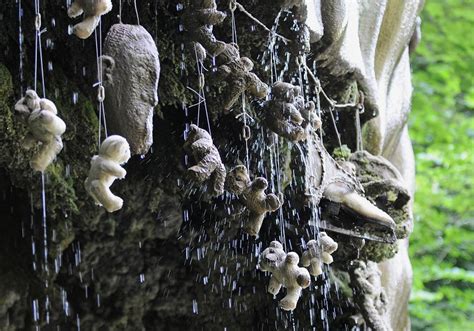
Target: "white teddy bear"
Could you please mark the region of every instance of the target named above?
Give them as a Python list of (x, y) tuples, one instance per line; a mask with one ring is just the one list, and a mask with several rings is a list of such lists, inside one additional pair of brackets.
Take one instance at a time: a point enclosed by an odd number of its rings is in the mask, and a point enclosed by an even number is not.
[(22, 144), (23, 148), (30, 149), (40, 142), (40, 148), (33, 156), (30, 162), (31, 167), (37, 171), (44, 172), (48, 166), (52, 163), (63, 147), (61, 136), (66, 131), (66, 126), (63, 120), (57, 116), (57, 108), (53, 102), (44, 98), (40, 98), (34, 90), (27, 90), (25, 96), (18, 101), (15, 106), (15, 111), (27, 121), (28, 132)]
[(84, 13), (84, 18), (82, 22), (74, 26), (74, 34), (78, 37), (82, 39), (86, 39), (92, 34), (99, 23), (100, 16), (104, 15), (111, 11), (113, 6), (111, 0), (75, 0), (68, 9), (68, 15), (70, 18), (74, 18)]
[(113, 212), (121, 209), (123, 205), (123, 201), (120, 197), (116, 196), (110, 191), (110, 187), (116, 178), (123, 179), (126, 175), (126, 170), (120, 165), (127, 162), (130, 158), (130, 148), (126, 139), (117, 135), (112, 135), (105, 139), (102, 143), (99, 150), (99, 154), (92, 157), (89, 174), (84, 184), (87, 191), (94, 199), (97, 205), (103, 205), (108, 212)]
[(318, 236), (318, 241), (314, 240), (310, 240), (307, 244), (308, 250), (302, 254), (301, 264), (305, 267), (309, 267), (310, 274), (316, 277), (323, 273), (322, 268), (322, 263), (329, 264), (333, 263), (332, 253), (337, 250), (338, 244), (329, 236), (324, 232), (320, 232)]
[(277, 241), (272, 241), (269, 247), (264, 250), (260, 256), (259, 269), (263, 271), (268, 271), (272, 273), (268, 288), (268, 292), (274, 295), (278, 294), (282, 286), (287, 289), (287, 294), (279, 303), (279, 305), (282, 309), (291, 311), (295, 309), (303, 288), (307, 288), (310, 284), (310, 275), (307, 269), (298, 266), (299, 260), (298, 254), (294, 252), (285, 253), (282, 244)]

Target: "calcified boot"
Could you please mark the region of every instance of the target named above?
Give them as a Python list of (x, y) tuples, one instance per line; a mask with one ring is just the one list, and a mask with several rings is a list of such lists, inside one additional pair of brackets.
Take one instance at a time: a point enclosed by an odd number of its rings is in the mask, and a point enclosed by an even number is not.
[(326, 150), (323, 144), (317, 135), (313, 133), (307, 142), (308, 154), (307, 166), (314, 173), (306, 173), (307, 181), (310, 186), (310, 191), (312, 196), (316, 203), (319, 203), (320, 199), (324, 198), (332, 202), (340, 204), (343, 209), (347, 209), (358, 217), (356, 218), (375, 223), (393, 232), (395, 227), (395, 223), (391, 217), (364, 197), (364, 191), (361, 185), (354, 175), (339, 165)]

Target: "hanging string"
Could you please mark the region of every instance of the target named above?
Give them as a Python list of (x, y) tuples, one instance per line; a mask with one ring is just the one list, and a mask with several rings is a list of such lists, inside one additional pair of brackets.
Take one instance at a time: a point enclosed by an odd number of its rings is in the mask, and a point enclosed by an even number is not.
[(246, 155), (245, 160), (245, 164), (248, 171), (250, 171), (249, 153), (248, 142), (251, 136), (251, 132), (250, 128), (247, 123), (247, 115), (248, 117), (246, 110), (246, 102), (245, 93), (242, 93), (242, 108), (243, 114), (242, 112), (243, 117), (244, 125), (242, 129), (242, 138), (244, 139), (245, 143), (245, 151)]
[(231, 12), (231, 20), (232, 38), (232, 43), (236, 45), (238, 44), (237, 34), (236, 29), (235, 14), (234, 14), (236, 7), (236, 2), (234, 1), (230, 1), (229, 4), (229, 8)]
[(134, 0), (134, 7), (137, 20), (137, 25), (140, 25), (140, 21), (137, 5), (136, 0)]
[(97, 96), (99, 117), (98, 140), (98, 145), (99, 149), (102, 141), (101, 136), (102, 127), (103, 127), (106, 139), (108, 137), (108, 133), (107, 129), (105, 108), (104, 104), (105, 96), (105, 89), (103, 85), (103, 77), (102, 44), (102, 21), (99, 17), (99, 23), (94, 33), (95, 33), (96, 60), (97, 70), (97, 82), (92, 86), (97, 88)]
[(122, 24), (122, 1), (124, 0), (119, 0), (119, 14), (117, 16), (119, 20), (119, 23)]
[(19, 27), (18, 31), (19, 53), (19, 71), (20, 91), (20, 95), (23, 96), (23, 85), (24, 81), (23, 62), (24, 53), (23, 48), (23, 43), (24, 39), (22, 29), (22, 23), (23, 11), (22, 4), (21, 0), (18, 0), (18, 23)]
[(362, 132), (361, 127), (360, 118), (360, 114), (364, 113), (365, 109), (364, 108), (364, 95), (362, 91), (359, 91), (359, 101), (357, 107), (356, 105), (355, 120), (356, 131), (357, 143), (357, 151), (359, 151), (363, 150)]

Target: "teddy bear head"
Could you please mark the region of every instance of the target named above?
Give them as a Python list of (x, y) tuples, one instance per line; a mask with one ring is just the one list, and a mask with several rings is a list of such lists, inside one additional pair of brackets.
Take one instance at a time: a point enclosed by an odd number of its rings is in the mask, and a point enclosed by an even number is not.
[(238, 165), (229, 172), (227, 176), (225, 185), (227, 190), (237, 195), (242, 193), (250, 184), (250, 178), (246, 167), (242, 165)]
[(126, 163), (130, 158), (131, 154), (129, 145), (126, 139), (120, 136), (116, 135), (112, 135), (105, 139), (102, 143), (99, 150), (99, 155), (108, 159), (110, 159), (121, 164)]
[(279, 81), (275, 83), (272, 87), (272, 93), (274, 98), (280, 100), (286, 101), (287, 102), (292, 103), (296, 100), (294, 99), (301, 94), (300, 88), (289, 83)]
[[(261, 253), (260, 258), (259, 265), (259, 269), (263, 271), (272, 271), (276, 269), (280, 263), (281, 264), (285, 260), (286, 254), (283, 249), (283, 247), (281, 243), (277, 241), (272, 241), (269, 246)], [(292, 259), (292, 257), (289, 258)]]
[(320, 232), (319, 237), (321, 247), (323, 251), (330, 254), (336, 251), (338, 247), (338, 244), (325, 232)]
[(191, 124), (189, 129), (188, 132), (188, 136), (186, 140), (187, 142), (192, 143), (200, 139), (205, 139), (211, 141), (212, 141), (212, 138), (208, 132), (194, 124)]

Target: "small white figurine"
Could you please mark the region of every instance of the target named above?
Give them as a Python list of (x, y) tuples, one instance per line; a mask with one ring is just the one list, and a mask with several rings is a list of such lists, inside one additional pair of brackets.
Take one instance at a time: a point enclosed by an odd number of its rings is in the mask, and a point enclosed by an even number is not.
[(53, 102), (44, 98), (40, 98), (34, 90), (27, 90), (25, 96), (18, 101), (15, 106), (15, 111), (27, 122), (28, 132), (22, 144), (23, 148), (30, 149), (40, 142), (40, 148), (33, 156), (30, 162), (31, 167), (37, 171), (44, 172), (48, 166), (52, 163), (63, 147), (61, 136), (66, 131), (66, 126), (63, 120), (57, 116), (57, 108)]
[(264, 250), (260, 256), (259, 269), (263, 271), (268, 271), (272, 273), (268, 288), (268, 292), (274, 295), (278, 294), (282, 286), (286, 288), (287, 290), (286, 296), (279, 302), (279, 305), (282, 309), (291, 311), (295, 309), (303, 288), (307, 288), (310, 284), (310, 275), (307, 269), (298, 266), (299, 261), (299, 257), (297, 253), (291, 252), (287, 254), (284, 252), (282, 244), (277, 241), (272, 241), (269, 247)]
[(70, 18), (74, 18), (84, 13), (84, 18), (82, 22), (74, 26), (74, 33), (77, 37), (82, 39), (86, 39), (92, 34), (99, 23), (100, 16), (104, 15), (111, 11), (112, 7), (112, 0), (75, 0), (68, 9), (67, 13)]
[(329, 264), (333, 263), (332, 253), (337, 250), (338, 244), (330, 237), (324, 232), (320, 232), (318, 236), (318, 241), (314, 240), (310, 240), (307, 244), (308, 250), (302, 254), (301, 265), (305, 267), (309, 267), (309, 271), (311, 275), (315, 276), (315, 277), (322, 274), (322, 263)]
[(109, 212), (113, 212), (121, 209), (123, 205), (123, 201), (120, 197), (116, 196), (110, 191), (110, 187), (116, 178), (123, 179), (126, 175), (126, 170), (120, 165), (127, 162), (130, 158), (130, 148), (126, 139), (117, 135), (112, 135), (105, 139), (102, 143), (99, 150), (99, 154), (92, 157), (89, 174), (84, 184), (87, 191), (94, 199), (97, 205), (102, 205)]

